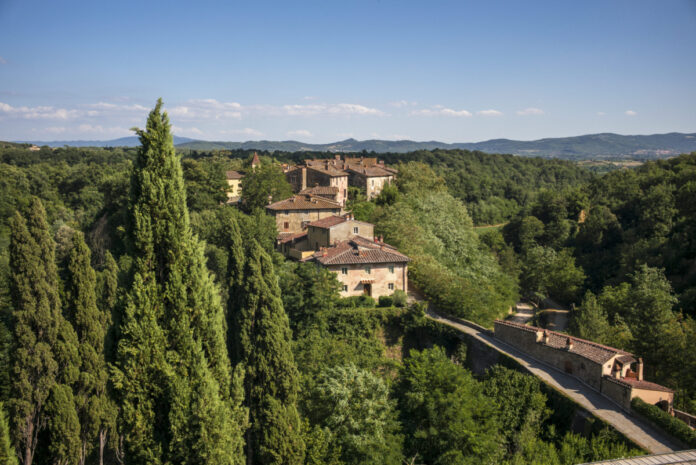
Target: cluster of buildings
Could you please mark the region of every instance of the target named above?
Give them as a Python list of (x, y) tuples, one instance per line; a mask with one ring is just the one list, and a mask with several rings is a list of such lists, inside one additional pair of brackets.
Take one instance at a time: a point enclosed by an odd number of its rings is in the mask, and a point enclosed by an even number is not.
[(553, 331), (507, 321), (495, 320), (495, 337), (543, 362), (572, 375), (617, 403), (626, 410), (630, 411), (632, 398), (637, 397), (647, 403), (660, 406), (664, 411), (673, 412), (674, 391), (668, 388), (644, 379), (642, 358), (637, 358), (632, 354), (625, 351)]
[(283, 167), (286, 177), (295, 192), (315, 194), (328, 197), (344, 206), (347, 199), (349, 186), (359, 187), (364, 189), (368, 200), (378, 196), (384, 186), (393, 181), (396, 175), (396, 170), (387, 166), (381, 161), (374, 157), (342, 157), (337, 155), (332, 159), (321, 159), (305, 160), (303, 164), (293, 166), (285, 165)]
[(304, 262), (312, 262), (324, 267), (335, 273), (342, 287), (341, 293), (343, 297), (366, 295), (375, 298), (391, 295), (397, 290), (408, 291), (407, 275), (409, 258), (374, 234), (374, 228), (372, 224), (356, 220), (344, 210), (348, 194), (348, 186), (364, 187), (368, 198), (373, 198), (381, 192), (383, 186), (395, 179), (396, 171), (374, 158), (341, 158), (337, 155), (334, 159), (308, 160), (301, 165), (283, 167), (287, 179), (295, 193), (292, 197), (274, 202), (266, 206), (267, 212), (275, 218), (278, 231), (277, 248), (287, 257)]

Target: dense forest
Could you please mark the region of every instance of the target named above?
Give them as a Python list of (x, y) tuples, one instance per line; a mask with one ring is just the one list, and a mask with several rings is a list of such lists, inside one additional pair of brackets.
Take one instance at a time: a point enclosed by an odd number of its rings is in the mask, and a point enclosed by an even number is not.
[[(561, 302), (576, 304), (571, 329), (578, 336), (632, 351), (645, 359), (647, 376), (676, 389), (678, 407), (696, 413), (696, 306), (696, 159), (696, 152), (666, 160), (650, 162), (635, 169), (614, 171), (569, 191), (542, 191), (534, 202), (522, 209), (503, 229), (503, 237), (516, 251), (521, 270), (520, 283), (523, 294), (540, 298), (550, 296)], [(490, 243), (502, 243), (501, 237), (487, 237)]]
[[(244, 210), (225, 205), (224, 170), (248, 167), (249, 152), (175, 153), (168, 120), (157, 105), (138, 134), (142, 145), (136, 149), (44, 148), (35, 152), (16, 146), (0, 147), (0, 249), (2, 292), (0, 303), (0, 461), (12, 464), (371, 464), (572, 464), (641, 453), (611, 429), (594, 420), (581, 436), (570, 429), (574, 406), (531, 376), (501, 365), (474, 376), (466, 345), (450, 331), (425, 318), (422, 303), (408, 304), (396, 296), (377, 303), (368, 298), (340, 299), (338, 280), (327, 270), (287, 260), (274, 251), (275, 223), (260, 207), (268, 192), (283, 193), (289, 189), (276, 163), (314, 154), (262, 154), (263, 168), (247, 175)], [(653, 312), (657, 302), (666, 327), (688, 344), (694, 333), (686, 308), (688, 282), (675, 282), (681, 268), (659, 271), (668, 264), (651, 261), (605, 276), (594, 284), (578, 238), (593, 220), (594, 195), (601, 196), (603, 182), (611, 176), (642, 176), (643, 170), (598, 178), (568, 163), (453, 151), (411, 153), (399, 160), (400, 179), (372, 202), (353, 189), (350, 204), (357, 216), (374, 222), (378, 231), (412, 258), (412, 282), (441, 309), (484, 323), (504, 314), (521, 293), (579, 302), (574, 330), (588, 337), (630, 337), (644, 328), (632, 312)], [(472, 211), (496, 197), (510, 202), (495, 210), (495, 221), (513, 218), (503, 232), (476, 233)], [(537, 253), (539, 267), (572, 268), (564, 282), (538, 282), (521, 272)], [(623, 188), (625, 203), (605, 204), (620, 226), (632, 200)], [(675, 212), (661, 244), (666, 248), (681, 218)], [(620, 235), (622, 243), (638, 242), (628, 235), (630, 221)], [(686, 386), (684, 369), (672, 378)], [(613, 331), (617, 318), (625, 322), (620, 333)], [(681, 188), (674, 176), (673, 199)], [(562, 212), (553, 209), (563, 199)]]

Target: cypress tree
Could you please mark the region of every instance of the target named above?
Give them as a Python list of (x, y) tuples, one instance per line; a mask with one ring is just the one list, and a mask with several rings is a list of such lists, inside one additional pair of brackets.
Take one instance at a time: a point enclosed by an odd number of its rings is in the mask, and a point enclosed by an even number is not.
[(76, 330), (79, 344), (78, 348), (81, 364), (79, 377), (75, 387), (76, 393), (75, 398), (80, 427), (80, 465), (84, 465), (87, 457), (99, 442), (99, 451), (100, 463), (103, 463), (103, 449), (109, 427), (114, 423), (115, 409), (107, 395), (108, 374), (104, 354), (104, 343), (107, 327), (110, 321), (109, 314), (97, 307), (96, 286), (96, 274), (90, 263), (91, 254), (81, 232), (76, 232), (73, 236), (68, 261), (66, 286), (66, 299), (67, 315)]
[(243, 321), (237, 318), (242, 310), (243, 302), (243, 296), (245, 256), (243, 241), (238, 223), (234, 217), (231, 217), (228, 226), (227, 246), (228, 250), (227, 276), (228, 294), (227, 305), (228, 347), (233, 367), (243, 361), (243, 356), (237, 338), (243, 332), (236, 326)]
[(168, 116), (161, 112), (162, 103), (160, 99), (147, 120), (146, 130), (136, 130), (142, 144), (136, 159), (131, 183), (129, 233), (134, 259), (133, 287), (127, 298), (121, 321), (121, 338), (118, 345), (115, 384), (121, 398), (125, 451), (127, 463), (224, 464), (242, 463), (244, 457), (240, 446), (244, 413), (235, 402), (241, 401), (233, 390), (229, 361), (225, 342), (224, 319), (218, 291), (206, 266), (202, 245), (191, 231), (181, 167), (173, 145)]
[(247, 463), (251, 465), (302, 464), (304, 459), (305, 446), (301, 437), (301, 427), (296, 405), (299, 389), (298, 374), (291, 348), (291, 334), (288, 318), (284, 310), (276, 277), (270, 257), (254, 239), (249, 247), (244, 268), (244, 298), (242, 307), (235, 317), (237, 351), (246, 370), (245, 381), (245, 391), (251, 426), (246, 436), (247, 454)]
[(18, 459), (15, 451), (11, 443), (10, 436), (9, 425), (3, 404), (0, 402), (0, 463), (7, 465), (18, 465)]
[(77, 464), (80, 457), (81, 442), (80, 437), (80, 425), (75, 408), (75, 400), (71, 388), (64, 384), (55, 384), (52, 389), (46, 405), (48, 440), (48, 454), (51, 461), (54, 465), (68, 465)]
[(69, 384), (77, 378), (77, 351), (76, 336), (72, 328), (62, 316), (58, 287), (58, 277), (55, 259), (55, 245), (50, 235), (42, 202), (35, 198), (31, 203), (26, 220), (17, 212), (11, 223), (10, 261), (10, 291), (13, 307), (12, 317), (15, 337), (15, 342), (12, 353), (12, 382), (9, 405), (10, 415), (13, 422), (14, 441), (25, 465), (32, 465), (39, 435), (47, 426), (46, 403), (52, 388), (59, 382)]

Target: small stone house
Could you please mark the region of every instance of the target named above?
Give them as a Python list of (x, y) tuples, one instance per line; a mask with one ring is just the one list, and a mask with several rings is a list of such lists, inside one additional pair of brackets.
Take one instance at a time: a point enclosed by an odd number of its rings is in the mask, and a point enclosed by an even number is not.
[(340, 292), (343, 297), (366, 295), (377, 299), (382, 296), (392, 295), (396, 290), (408, 291), (408, 263), (410, 259), (395, 248), (385, 243), (379, 238), (370, 239), (355, 235), (354, 238), (339, 242), (330, 247), (322, 247), (306, 260), (315, 262), (335, 273), (342, 287)]
[(229, 170), (231, 171), (226, 171), (226, 180), (228, 185), (228, 189), (227, 193), (228, 203), (238, 202), (241, 196), (242, 188), (242, 180), (244, 176), (243, 174), (236, 171)]
[(667, 411), (672, 411), (674, 393), (671, 389), (643, 379), (643, 360), (625, 351), (553, 331), (497, 319), (494, 324), (495, 328), (495, 337), (522, 351), (536, 359), (574, 376), (628, 410), (632, 399), (638, 397), (650, 404), (658, 405)]
[(342, 206), (338, 203), (325, 198), (316, 196), (303, 194), (294, 196), (266, 206), (267, 212), (275, 218), (278, 230), (279, 237), (303, 232), (309, 223), (331, 216), (342, 214)]

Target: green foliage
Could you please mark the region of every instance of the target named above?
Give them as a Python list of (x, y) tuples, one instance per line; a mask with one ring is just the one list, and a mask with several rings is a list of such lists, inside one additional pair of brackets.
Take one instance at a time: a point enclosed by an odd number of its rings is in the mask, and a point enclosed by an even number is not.
[(252, 241), (247, 251), (244, 265), (243, 298), (241, 306), (232, 317), (234, 334), (232, 339), (236, 344), (234, 351), (236, 361), (246, 369), (245, 382), (246, 404), (249, 408), (250, 426), (246, 438), (248, 460), (253, 464), (303, 464), (305, 448), (301, 435), (301, 423), (296, 408), (299, 385), (299, 377), (291, 349), (291, 333), (287, 315), (284, 311), (277, 280), (270, 257), (261, 248), (256, 241)]
[(46, 408), (48, 439), (48, 456), (55, 465), (68, 465), (77, 464), (80, 453), (81, 442), (80, 433), (80, 426), (72, 391), (69, 386), (61, 384), (55, 384), (52, 388), (46, 404)]
[(187, 205), (190, 211), (195, 211), (213, 208), (228, 200), (226, 194), (227, 185), (223, 168), (220, 163), (208, 163), (193, 159), (183, 159), (182, 164), (183, 174), (186, 188)]
[(312, 392), (312, 409), (309, 413), (312, 423), (331, 431), (337, 444), (341, 449), (341, 460), (347, 464), (401, 464), (401, 439), (398, 434), (393, 405), (389, 398), (387, 386), (382, 379), (351, 364), (326, 369), (319, 375), (319, 379)]
[(0, 463), (7, 465), (19, 465), (18, 459), (10, 438), (10, 428), (6, 413), (5, 412), (3, 403), (0, 401)]
[(484, 393), (494, 401), (498, 413), (497, 417), (509, 452), (514, 455), (519, 452), (524, 453), (525, 443), (541, 435), (542, 425), (549, 417), (552, 411), (547, 407), (547, 398), (540, 390), (540, 381), (536, 378), (498, 365), (488, 370), (484, 386)]
[(508, 308), (516, 299), (516, 286), (513, 278), (503, 273), (495, 257), (483, 247), (473, 229), (472, 222), (464, 205), (441, 188), (436, 188), (428, 175), (424, 181), (419, 176), (426, 168), (415, 165), (405, 167), (410, 174), (403, 180), (399, 177), (398, 185), (405, 190), (401, 199), (393, 205), (376, 211), (373, 219), (379, 232), (384, 234), (386, 240), (412, 259), (409, 265), (409, 280), (440, 308), (452, 314), (487, 324)]
[(583, 271), (575, 265), (575, 259), (568, 250), (555, 251), (552, 247), (533, 246), (528, 249), (523, 257), (522, 272), (520, 282), (522, 289), (530, 295), (537, 294), (548, 296), (566, 303), (573, 302), (578, 296), (586, 276)]
[[(116, 407), (108, 396), (107, 391), (108, 373), (105, 359), (104, 344), (107, 328), (110, 323), (110, 308), (101, 310), (97, 307), (96, 284), (96, 275), (90, 264), (91, 255), (82, 233), (76, 232), (72, 238), (72, 247), (69, 254), (65, 287), (65, 303), (67, 317), (77, 333), (80, 373), (75, 386), (75, 404), (80, 425), (79, 437), (80, 441), (79, 455), (80, 463), (84, 463), (87, 457), (106, 436), (109, 429), (113, 430), (116, 422)], [(112, 275), (107, 279), (105, 300), (107, 304), (115, 299), (115, 279), (114, 272), (115, 262), (109, 253), (106, 260)]]
[(604, 344), (609, 344), (609, 334), (610, 328), (607, 314), (598, 301), (597, 297), (589, 291), (585, 296), (581, 305), (576, 311), (572, 319), (572, 332), (581, 338)]
[(114, 385), (119, 395), (126, 462), (131, 463), (189, 463), (230, 464), (243, 462), (241, 434), (244, 424), (243, 411), (236, 403), (242, 397), (234, 394), (225, 339), (223, 314), (218, 292), (206, 267), (203, 248), (191, 231), (181, 166), (173, 147), (168, 116), (161, 113), (161, 99), (148, 117), (146, 130), (137, 130), (142, 145), (138, 152), (132, 177), (130, 198), (129, 235), (134, 258), (132, 286), (121, 319), (116, 368), (113, 373)]
[(310, 426), (309, 421), (305, 419), (303, 423), (303, 439), (306, 445), (305, 465), (340, 465), (343, 463), (340, 459), (341, 451), (334, 438), (334, 434), (327, 428), (323, 428), (315, 425), (314, 427)]
[(394, 306), (402, 308), (406, 307), (408, 297), (406, 293), (402, 290), (397, 290), (392, 294), (393, 304)]
[(13, 376), (9, 404), (10, 417), (13, 423), (13, 439), (23, 457), (33, 457), (37, 447), (36, 436), (43, 428), (47, 420), (45, 410), (50, 392), (58, 382), (73, 383), (77, 374), (77, 343), (75, 333), (62, 316), (57, 269), (55, 262), (55, 245), (49, 234), (45, 211), (40, 200), (32, 199), (26, 220), (17, 212), (13, 218), (10, 248), (10, 292), (13, 308), (12, 318), (15, 340), (11, 358)]
[(692, 448), (696, 447), (696, 432), (690, 428), (682, 421), (674, 417), (657, 406), (646, 403), (636, 396), (631, 401), (631, 408), (647, 419), (656, 426), (679, 440), (688, 446)]
[(337, 303), (337, 306), (341, 308), (374, 308), (377, 304), (374, 298), (370, 296), (364, 295), (360, 295), (358, 296), (353, 296), (341, 298)]
[(278, 164), (263, 164), (255, 169), (248, 172), (244, 178), (241, 202), (245, 211), (250, 212), (258, 208), (263, 208), (269, 204), (269, 200), (273, 202), (279, 201), (292, 196), (292, 189)]
[(458, 463), (494, 463), (500, 458), (500, 439), (494, 413), (479, 384), (465, 369), (451, 362), (441, 348), (437, 347), (420, 352), (412, 351), (410, 358), (405, 361), (397, 388), (403, 428), (406, 435), (406, 456), (419, 454), (426, 463), (448, 463), (452, 455), (466, 457), (466, 462), (458, 459)]
[(393, 306), (393, 298), (390, 296), (380, 296), (378, 302), (378, 306), (381, 307), (389, 307)]

